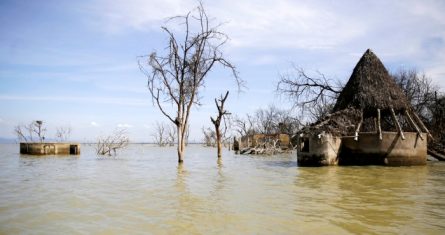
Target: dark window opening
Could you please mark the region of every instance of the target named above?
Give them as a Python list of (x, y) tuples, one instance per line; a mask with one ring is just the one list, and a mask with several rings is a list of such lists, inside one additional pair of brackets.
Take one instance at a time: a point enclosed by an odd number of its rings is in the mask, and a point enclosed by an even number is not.
[(309, 152), (309, 139), (307, 138), (302, 138), (300, 144), (300, 151), (303, 152)]
[(70, 154), (75, 155), (77, 154), (78, 150), (77, 145), (70, 145)]

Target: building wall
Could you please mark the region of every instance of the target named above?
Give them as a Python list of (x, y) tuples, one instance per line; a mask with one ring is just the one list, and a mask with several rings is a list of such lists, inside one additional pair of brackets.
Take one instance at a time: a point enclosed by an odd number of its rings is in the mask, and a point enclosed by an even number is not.
[(332, 136), (331, 134), (323, 134), (317, 135), (305, 134), (299, 137), (298, 141), (297, 150), (297, 160), (299, 165), (304, 166), (317, 166), (338, 165), (338, 155), (341, 144), (341, 137)]
[(302, 166), (348, 165), (378, 165), (399, 166), (422, 165), (426, 165), (427, 147), (427, 137), (425, 133), (421, 134), (424, 140), (421, 139), (416, 132), (404, 132), (405, 140), (402, 140), (400, 136), (397, 132), (383, 132), (381, 141), (375, 132), (371, 133), (361, 132), (356, 141), (353, 136), (349, 137), (336, 137), (329, 134), (313, 135), (315, 134), (305, 134), (299, 137), (297, 149), (297, 154), (298, 164)]
[(405, 140), (403, 140), (397, 132), (382, 132), (382, 139), (381, 141), (376, 133), (359, 133), (358, 141), (356, 141), (352, 138), (343, 138), (343, 141), (339, 158), (339, 164), (346, 165), (367, 165), (371, 164), (396, 166), (413, 165), (426, 165), (427, 149), (427, 138), (426, 134), (422, 133), (423, 140), (422, 141), (416, 132), (404, 132)]
[(78, 155), (80, 154), (80, 144), (72, 143), (20, 143), (20, 153), (22, 154), (39, 155), (67, 155), (71, 154)]

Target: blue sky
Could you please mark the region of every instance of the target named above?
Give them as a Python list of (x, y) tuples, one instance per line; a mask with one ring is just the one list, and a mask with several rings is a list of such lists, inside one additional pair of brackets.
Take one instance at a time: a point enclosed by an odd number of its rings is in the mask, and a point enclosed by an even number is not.
[[(13, 126), (36, 120), (44, 120), (48, 129), (48, 137), (54, 136), (56, 126), (72, 126), (72, 139), (81, 141), (92, 140), (119, 127), (127, 127), (132, 141), (151, 141), (151, 132), (156, 121), (167, 121), (153, 105), (146, 87), (146, 79), (137, 67), (137, 56), (148, 54), (154, 50), (161, 51), (165, 47), (166, 37), (160, 29), (167, 17), (185, 13), (196, 5), (196, 1), (165, 0), (53, 1), (9, 1), (1, 0), (0, 8), (0, 137), (14, 137)], [(230, 111), (242, 115), (273, 103), (284, 108), (291, 106), (288, 102), (275, 95), (274, 91), (279, 75), (290, 69), (292, 63), (309, 71), (318, 70), (331, 78), (346, 81), (359, 58), (367, 48), (372, 48), (391, 72), (403, 67), (415, 68), (426, 73), (437, 84), (445, 88), (445, 1), (305, 1), (285, 0), (203, 1), (207, 12), (219, 22), (225, 22), (221, 29), (232, 38), (223, 49), (230, 61), (236, 65), (242, 79), (246, 80), (248, 89), (238, 95), (233, 88), (234, 83), (227, 71), (216, 69), (209, 76), (203, 91), (203, 106), (193, 110), (191, 118), (191, 139), (201, 140), (201, 126), (212, 126), (208, 117), (216, 112), (212, 99), (227, 90), (232, 90), (226, 105)]]

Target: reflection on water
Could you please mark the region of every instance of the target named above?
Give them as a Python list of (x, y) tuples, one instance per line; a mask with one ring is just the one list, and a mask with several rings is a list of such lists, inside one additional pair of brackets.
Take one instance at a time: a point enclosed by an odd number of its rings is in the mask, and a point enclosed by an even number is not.
[(329, 234), (443, 234), (445, 230), (444, 222), (445, 216), (445, 164), (440, 162), (418, 167), (401, 167), (393, 168), (376, 166), (360, 167), (330, 167), (298, 168), (295, 154), (275, 156), (243, 156), (225, 152), (222, 159), (216, 159), (216, 149), (189, 146), (184, 164), (178, 165), (175, 148), (160, 148), (147, 145), (133, 145), (117, 157), (96, 157), (91, 147), (82, 146), (82, 155), (78, 157), (57, 157), (53, 156), (39, 157), (18, 155), (18, 145), (0, 145), (0, 234), (33, 233), (94, 233), (115, 234), (142, 233), (165, 234)]

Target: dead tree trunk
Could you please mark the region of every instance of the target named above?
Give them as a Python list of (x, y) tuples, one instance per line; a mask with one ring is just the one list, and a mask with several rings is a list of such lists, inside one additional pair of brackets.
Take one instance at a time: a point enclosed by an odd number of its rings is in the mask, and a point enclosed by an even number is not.
[(215, 103), (218, 110), (218, 114), (216, 118), (210, 117), (211, 121), (214, 125), (215, 127), (217, 147), (217, 153), (218, 159), (220, 159), (222, 155), (221, 130), (220, 131), (221, 120), (223, 119), (224, 115), (228, 115), (229, 113), (224, 108), (224, 104), (229, 94), (228, 90), (223, 98), (222, 94), (220, 100), (215, 99)]
[[(152, 98), (153, 103), (157, 106), (163, 115), (176, 125), (178, 136), (178, 163), (183, 162), (184, 158), (186, 131), (192, 108), (195, 105), (199, 105), (199, 95), (200, 91), (204, 86), (206, 78), (215, 65), (219, 65), (230, 70), (235, 78), (239, 89), (242, 85), (242, 80), (238, 76), (235, 66), (225, 59), (222, 49), (223, 45), (227, 42), (228, 36), (219, 30), (219, 25), (212, 26), (211, 21), (207, 15), (201, 2), (200, 1), (198, 7), (184, 15), (170, 18), (168, 22), (176, 22), (180, 27), (174, 27), (173, 30), (165, 26), (161, 28), (168, 36), (167, 46), (163, 52), (159, 54), (154, 51), (150, 54), (142, 57), (139, 63), (140, 70), (148, 77), (148, 88)], [(175, 111), (169, 109), (171, 105)]]

